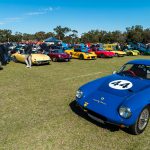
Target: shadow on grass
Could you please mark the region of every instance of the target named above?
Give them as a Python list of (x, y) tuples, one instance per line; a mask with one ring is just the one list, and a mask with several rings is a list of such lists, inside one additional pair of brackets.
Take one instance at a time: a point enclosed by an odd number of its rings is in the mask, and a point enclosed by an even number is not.
[(88, 114), (84, 112), (81, 108), (77, 106), (75, 100), (69, 104), (70, 107), (73, 112), (77, 115), (87, 120), (88, 121), (89, 121), (97, 126), (102, 127), (100, 128), (106, 129), (112, 132), (119, 131), (119, 129), (124, 130), (122, 131), (127, 132), (125, 127), (124, 129), (123, 127), (123, 129), (118, 126), (112, 124), (108, 124), (108, 123), (103, 124), (92, 119), (87, 115)]

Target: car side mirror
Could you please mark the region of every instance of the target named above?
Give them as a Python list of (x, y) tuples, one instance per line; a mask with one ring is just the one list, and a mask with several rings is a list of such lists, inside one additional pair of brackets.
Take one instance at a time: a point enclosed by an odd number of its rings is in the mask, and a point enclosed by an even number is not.
[(118, 71), (113, 71), (112, 74), (116, 74), (117, 72)]

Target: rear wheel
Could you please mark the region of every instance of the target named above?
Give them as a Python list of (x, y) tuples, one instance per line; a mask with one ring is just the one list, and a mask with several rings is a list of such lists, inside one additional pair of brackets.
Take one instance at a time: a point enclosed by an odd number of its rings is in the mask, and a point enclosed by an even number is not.
[(52, 58), (52, 61), (55, 62), (57, 61), (57, 58), (53, 57), (55, 58)]
[(69, 62), (70, 60), (71, 59), (66, 59), (66, 62)]
[(83, 60), (84, 58), (85, 57), (81, 54), (79, 57), (80, 60)]
[(15, 56), (12, 58), (15, 63), (19, 62), (18, 61)]
[(101, 53), (100, 58), (104, 58), (105, 57), (103, 53), (102, 55)]
[(119, 57), (119, 54), (117, 53), (114, 54), (116, 55), (114, 56)]
[(131, 51), (130, 56), (133, 56), (133, 53)]
[(141, 112), (135, 124), (131, 126), (130, 125), (130, 130), (133, 134), (137, 135), (143, 132), (145, 129), (149, 121), (150, 113), (149, 108), (147, 107), (145, 107)]

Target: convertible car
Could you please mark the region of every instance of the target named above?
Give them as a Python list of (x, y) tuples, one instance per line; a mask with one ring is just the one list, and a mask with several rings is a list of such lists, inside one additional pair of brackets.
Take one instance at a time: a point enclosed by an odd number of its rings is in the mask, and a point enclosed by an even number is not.
[[(38, 65), (45, 64), (50, 64), (51, 59), (50, 58), (50, 57), (44, 54), (40, 54), (34, 51), (33, 52), (31, 55), (32, 55), (32, 64)], [(25, 55), (27, 54), (21, 53), (19, 51), (17, 52), (13, 54), (12, 53), (12, 57), (11, 55), (13, 61), (16, 62), (20, 62), (25, 63)]]
[(127, 127), (131, 133), (136, 135), (142, 133), (145, 129), (148, 123), (150, 115), (150, 60), (133, 60), (128, 62), (124, 65), (121, 68), (118, 72), (115, 72), (111, 75), (101, 78), (97, 79), (86, 84), (82, 86), (77, 90), (76, 95), (76, 101), (77, 105), (81, 108), (87, 113), (89, 117), (93, 118), (93, 119), (103, 123), (111, 123), (117, 125), (121, 127)]

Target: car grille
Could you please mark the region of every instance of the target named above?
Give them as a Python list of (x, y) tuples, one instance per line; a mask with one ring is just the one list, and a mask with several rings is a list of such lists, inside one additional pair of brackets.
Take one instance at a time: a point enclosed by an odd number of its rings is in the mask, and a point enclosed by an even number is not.
[(95, 59), (95, 56), (90, 57), (93, 59)]

